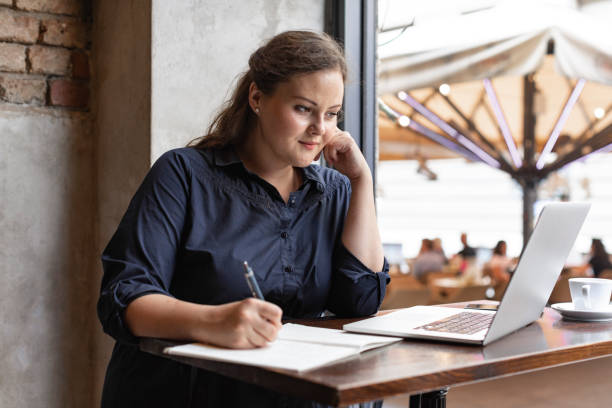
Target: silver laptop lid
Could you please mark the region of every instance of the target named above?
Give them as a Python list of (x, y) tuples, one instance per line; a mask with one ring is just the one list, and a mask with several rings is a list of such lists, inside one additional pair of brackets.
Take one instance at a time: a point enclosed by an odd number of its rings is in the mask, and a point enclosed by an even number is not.
[(590, 208), (590, 203), (555, 203), (546, 205), (541, 212), (535, 228), (525, 247), (513, 276), (509, 283), (502, 299), (495, 317), (484, 339), (483, 344), (489, 343), (538, 319), (550, 295), (583, 223)]

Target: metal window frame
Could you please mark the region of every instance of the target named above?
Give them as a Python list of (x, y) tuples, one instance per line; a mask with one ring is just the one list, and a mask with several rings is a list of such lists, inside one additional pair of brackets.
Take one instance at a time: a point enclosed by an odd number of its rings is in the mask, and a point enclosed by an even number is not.
[(348, 77), (345, 85), (344, 106), (344, 118), (338, 127), (349, 132), (355, 140), (363, 153), (372, 174), (375, 183), (377, 140), (376, 73), (376, 46), (377, 0), (327, 0), (325, 12), (325, 31), (343, 45), (348, 67)]

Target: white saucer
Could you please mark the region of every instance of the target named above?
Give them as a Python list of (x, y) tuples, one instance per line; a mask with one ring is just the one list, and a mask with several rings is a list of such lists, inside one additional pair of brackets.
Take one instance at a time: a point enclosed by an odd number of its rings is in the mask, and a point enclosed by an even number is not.
[(602, 309), (592, 310), (579, 310), (575, 309), (573, 303), (569, 302), (552, 304), (551, 308), (557, 311), (565, 318), (570, 320), (591, 321), (612, 321), (612, 304), (610, 304), (606, 307)]

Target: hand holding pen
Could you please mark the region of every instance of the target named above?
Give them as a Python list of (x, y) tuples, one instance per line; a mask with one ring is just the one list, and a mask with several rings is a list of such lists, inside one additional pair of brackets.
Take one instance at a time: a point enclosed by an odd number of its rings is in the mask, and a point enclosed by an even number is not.
[(252, 269), (249, 266), (247, 261), (244, 261), (243, 264), (245, 271), (245, 278), (253, 296), (261, 300), (265, 300), (261, 291), (258, 284)]
[(269, 342), (274, 341), (281, 327), (282, 310), (275, 304), (265, 301), (252, 269), (244, 261), (245, 278), (253, 297), (249, 297), (242, 300), (217, 306), (219, 313), (215, 319), (217, 327), (216, 338), (212, 343), (231, 348), (238, 348), (242, 349), (266, 346)]

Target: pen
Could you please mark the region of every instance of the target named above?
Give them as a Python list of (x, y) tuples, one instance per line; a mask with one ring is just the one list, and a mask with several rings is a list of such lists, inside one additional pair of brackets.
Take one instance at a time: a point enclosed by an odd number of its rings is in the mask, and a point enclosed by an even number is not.
[(245, 271), (245, 277), (248, 285), (252, 293), (253, 297), (263, 300), (265, 300), (259, 287), (252, 269), (245, 260), (243, 264)]

